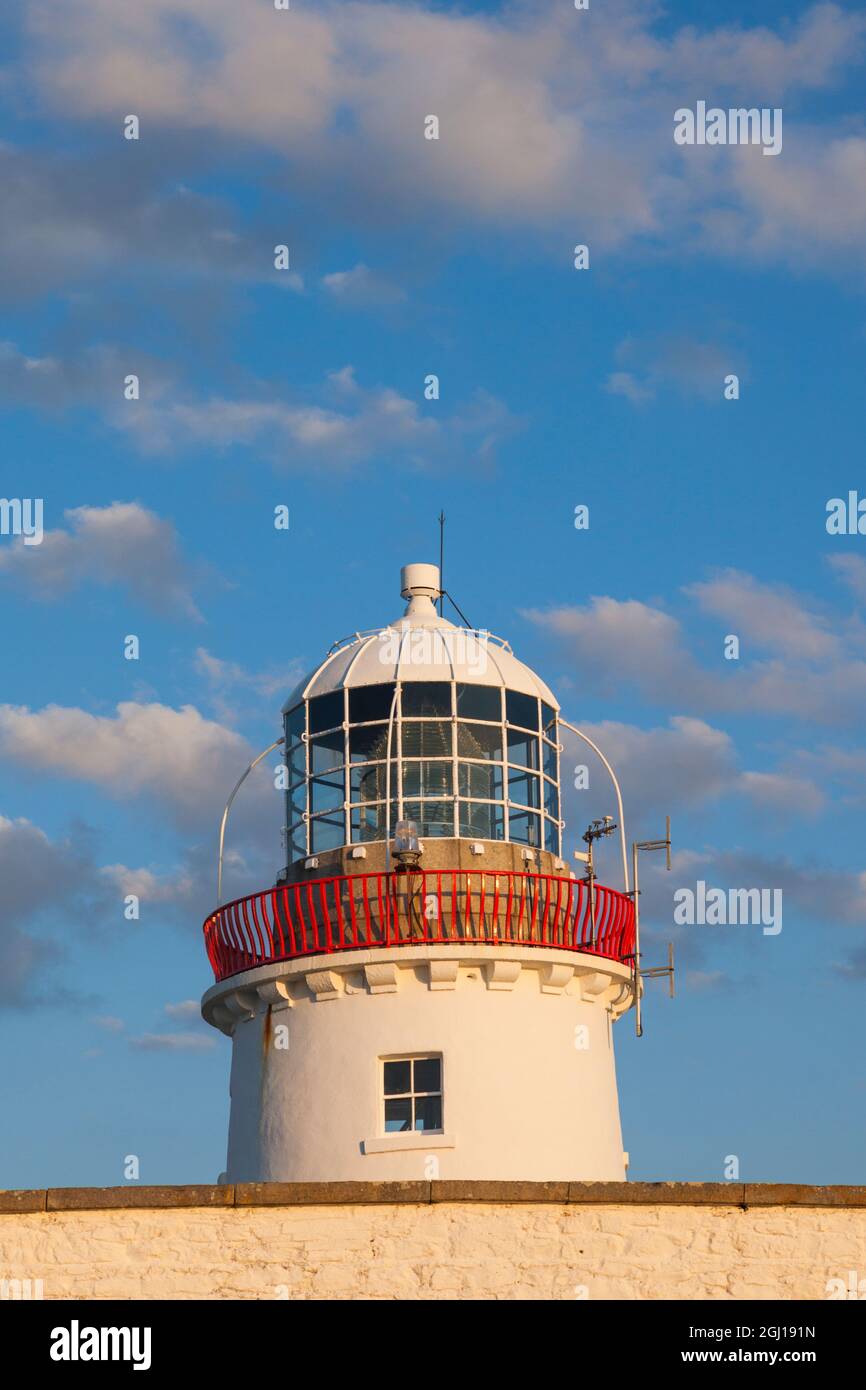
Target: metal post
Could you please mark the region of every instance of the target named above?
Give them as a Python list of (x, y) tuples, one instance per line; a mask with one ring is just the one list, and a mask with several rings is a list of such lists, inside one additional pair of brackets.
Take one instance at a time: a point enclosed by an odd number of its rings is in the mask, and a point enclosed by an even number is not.
[(222, 872), (225, 829), (229, 812), (235, 796), (251, 771), (275, 748), (286, 741), (282, 735), (270, 745), (252, 761), (237, 782), (229, 797), (222, 815), (219, 834), (217, 906), (222, 906)]
[(640, 953), (640, 917), (639, 894), (639, 872), (638, 868), (639, 858), (637, 841), (632, 844), (632, 873), (634, 888), (633, 897), (635, 921), (634, 964), (635, 1010), (636, 1036), (642, 1037), (641, 992)]
[(560, 715), (559, 722), (580, 738), (593, 749), (604, 765), (610, 776), (614, 786), (618, 810), (621, 848), (622, 866), (626, 893), (630, 893), (623, 806), (621, 792), (617, 778), (611, 765), (599, 747), (583, 732)]

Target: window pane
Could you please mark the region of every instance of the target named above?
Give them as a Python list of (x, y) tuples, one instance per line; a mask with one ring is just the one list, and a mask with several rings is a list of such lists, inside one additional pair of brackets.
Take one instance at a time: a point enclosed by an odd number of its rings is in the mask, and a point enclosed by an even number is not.
[(554, 779), (557, 777), (557, 749), (551, 744), (544, 742), (542, 746), (543, 769), (546, 775)]
[(310, 745), (311, 752), (310, 756), (312, 773), (328, 772), (344, 763), (344, 738), (343, 731), (339, 730), (313, 741)]
[(384, 1092), (385, 1096), (404, 1095), (411, 1091), (411, 1060), (406, 1060), (384, 1062)]
[(534, 730), (539, 728), (538, 700), (534, 697), (508, 690), (506, 694), (506, 715), (508, 723)]
[(460, 796), (483, 800), (503, 800), (503, 769), (501, 764), (461, 763), (458, 766), (459, 790)]
[(462, 757), (490, 760), (502, 760), (502, 728), (483, 725), (457, 723), (457, 733), (458, 755)]
[(510, 770), (508, 786), (509, 794), (509, 800), (523, 806), (540, 808), (540, 778), (533, 773)]
[(452, 712), (451, 701), (451, 686), (449, 682), (415, 682), (403, 683), (401, 696), (403, 718), (412, 717), (450, 716)]
[(507, 732), (507, 757), (509, 762), (516, 763), (534, 770), (539, 769), (539, 741), (537, 737), (509, 728)]
[(344, 711), (343, 692), (341, 690), (309, 700), (310, 734), (330, 729), (343, 723)]
[(501, 691), (498, 687), (458, 684), (456, 688), (457, 698), (457, 713), (459, 718), (501, 722)]
[(291, 782), (295, 783), (303, 780), (306, 774), (306, 745), (300, 744), (294, 746), (289, 753), (287, 762)]
[(544, 822), (545, 848), (558, 856), (561, 850), (560, 839), (560, 827), (551, 820), (545, 819)]
[(463, 838), (490, 840), (504, 840), (504, 809), (502, 803), (460, 802), (458, 810), (459, 816), (459, 835)]
[(385, 1132), (403, 1132), (411, 1130), (411, 1100), (385, 1100)]
[(416, 762), (407, 761), (403, 763), (403, 797), (436, 797), (453, 795), (453, 764), (449, 761), (428, 760)]
[(305, 729), (306, 711), (305, 705), (301, 704), (293, 710), (288, 712), (285, 718), (285, 731), (287, 743), (290, 744), (299, 741)]
[(293, 862), (300, 858), (306, 857), (306, 824), (299, 824), (291, 827), (290, 832), (291, 857)]
[[(388, 724), (379, 724), (361, 728), (351, 728), (349, 734), (350, 761), (373, 761), (386, 758), (388, 737)], [(392, 729), (391, 742), (392, 754), (396, 756), (398, 741), (396, 724)]]
[(403, 757), (450, 757), (452, 750), (450, 722), (438, 721), (423, 722), (411, 721), (402, 725), (402, 747)]
[(442, 1103), (441, 1096), (427, 1096), (415, 1100), (415, 1131), (436, 1131), (442, 1129)]
[[(357, 764), (350, 769), (350, 800), (360, 802), (386, 800), (386, 762), (372, 764)], [(398, 788), (396, 759), (391, 760), (391, 788), (392, 800), (397, 794)]]
[(292, 822), (300, 821), (307, 810), (307, 785), (305, 781), (290, 790), (289, 796), (290, 818)]
[(415, 1093), (424, 1092), (441, 1092), (441, 1061), (440, 1057), (415, 1059), (413, 1063), (414, 1069), (414, 1083), (412, 1088)]
[[(386, 833), (386, 808), (384, 802), (377, 805), (368, 805), (350, 808), (350, 817), (351, 839), (352, 843), (362, 843), (368, 841), (384, 840)], [(398, 804), (396, 800), (391, 801), (390, 829), (391, 836), (398, 819)]]
[(334, 775), (312, 779), (310, 785), (310, 793), (311, 801), (310, 810), (311, 814), (315, 814), (342, 806), (345, 796), (343, 775), (342, 771)]
[(453, 820), (453, 801), (438, 802), (434, 801), (404, 801), (404, 818), (413, 820), (418, 824), (419, 835), (422, 839), (454, 835)]
[(545, 812), (555, 820), (559, 821), (559, 800), (557, 786), (553, 783), (545, 781), (543, 785), (544, 805)]
[(509, 838), (511, 842), (525, 844), (534, 847), (540, 847), (540, 819), (538, 815), (532, 813), (511, 811), (509, 815)]
[(349, 688), (349, 722), (353, 724), (389, 719), (393, 698), (394, 684), (378, 684), (369, 686)]
[(542, 730), (546, 736), (555, 742), (557, 741), (556, 726), (556, 713), (553, 708), (542, 700), (541, 703), (541, 710)]
[(337, 816), (315, 819), (310, 822), (311, 844), (311, 853), (317, 853), (339, 848), (345, 844), (345, 830), (343, 812)]

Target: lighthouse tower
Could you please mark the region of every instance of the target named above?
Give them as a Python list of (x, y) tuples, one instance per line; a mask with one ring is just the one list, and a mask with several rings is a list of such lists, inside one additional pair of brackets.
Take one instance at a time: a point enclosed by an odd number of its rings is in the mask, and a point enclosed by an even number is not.
[(612, 1025), (636, 1000), (633, 898), (573, 871), (563, 858), (557, 701), (547, 685), (498, 638), (451, 624), (436, 611), (440, 571), (433, 565), (411, 564), (400, 575), (406, 613), (388, 626), (339, 642), (290, 696), (283, 709), (287, 781), (287, 863), (273, 887), (216, 908), (203, 927), (216, 982), (202, 998), (203, 1017), (232, 1039), (227, 1181), (452, 1179), (623, 1180), (626, 1166), (618, 1109)]

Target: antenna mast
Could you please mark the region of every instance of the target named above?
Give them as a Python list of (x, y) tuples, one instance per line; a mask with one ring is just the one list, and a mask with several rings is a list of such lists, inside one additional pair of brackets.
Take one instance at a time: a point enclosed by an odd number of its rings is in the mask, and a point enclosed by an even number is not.
[(440, 555), (439, 560), (440, 582), (439, 609), (440, 619), (443, 615), (444, 591), (444, 536), (445, 514), (443, 509), (438, 518), (440, 530)]

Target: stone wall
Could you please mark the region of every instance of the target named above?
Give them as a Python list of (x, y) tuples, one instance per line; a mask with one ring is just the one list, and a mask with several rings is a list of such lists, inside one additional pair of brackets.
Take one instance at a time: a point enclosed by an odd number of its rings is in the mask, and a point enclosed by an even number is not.
[(405, 1182), (328, 1184), (246, 1184), (212, 1187), (73, 1189), (0, 1193), (0, 1282), (0, 1296), (16, 1297), (41, 1279), (44, 1299), (156, 1298), (271, 1299), (280, 1298), (467, 1299), (826, 1299), (831, 1280), (866, 1291), (866, 1188), (727, 1184)]

